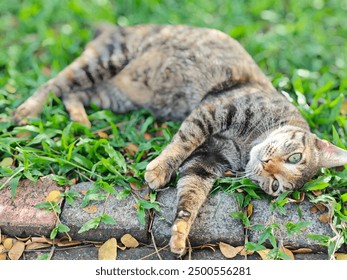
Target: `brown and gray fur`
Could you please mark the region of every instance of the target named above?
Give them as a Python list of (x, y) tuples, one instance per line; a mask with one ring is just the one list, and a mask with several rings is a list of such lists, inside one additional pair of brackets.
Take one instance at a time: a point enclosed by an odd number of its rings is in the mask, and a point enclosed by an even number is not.
[(178, 254), (184, 254), (189, 231), (216, 178), (221, 177), (228, 170), (243, 172), (267, 193), (276, 196), (282, 192), (299, 188), (322, 168), (347, 164), (346, 152), (312, 134), (307, 123), (297, 110), (282, 94), (278, 93), (250, 56), (239, 43), (220, 31), (186, 26), (168, 26), (145, 25), (129, 27), (105, 26), (79, 57), (55, 77), (42, 86), (23, 104), (13, 114), (17, 122), (24, 123), (27, 117), (39, 114), (49, 93), (53, 92), (62, 99), (72, 120), (91, 126), (84, 108), (92, 101), (102, 108), (109, 108), (116, 113), (122, 113), (139, 108), (147, 108), (158, 118), (182, 121), (181, 127), (167, 147), (147, 167), (145, 179), (153, 190), (166, 185), (174, 173), (179, 169), (177, 204), (177, 215), (172, 227), (171, 250)]

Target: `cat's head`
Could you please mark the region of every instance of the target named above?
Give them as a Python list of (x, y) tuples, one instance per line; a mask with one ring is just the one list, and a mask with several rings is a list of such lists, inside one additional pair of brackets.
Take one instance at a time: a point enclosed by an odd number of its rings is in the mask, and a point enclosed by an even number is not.
[(317, 136), (306, 130), (292, 126), (284, 126), (270, 133), (264, 140), (253, 147), (250, 153), (250, 159), (246, 167), (247, 174), (250, 174), (249, 178), (259, 185), (265, 192), (271, 195), (276, 196), (283, 192), (301, 188), (307, 182), (323, 167), (327, 168), (345, 165), (347, 164), (347, 151), (337, 147), (325, 140), (321, 140)]

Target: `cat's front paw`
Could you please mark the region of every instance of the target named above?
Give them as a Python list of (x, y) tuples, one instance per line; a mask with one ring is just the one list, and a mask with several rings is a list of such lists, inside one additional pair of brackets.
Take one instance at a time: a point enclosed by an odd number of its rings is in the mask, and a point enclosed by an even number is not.
[(145, 179), (151, 189), (157, 189), (166, 185), (170, 180), (173, 172), (167, 164), (159, 159), (160, 158), (156, 158), (147, 165), (145, 176)]
[(41, 103), (30, 98), (27, 100), (16, 109), (13, 113), (13, 120), (17, 123), (21, 125), (23, 125), (27, 123), (28, 116), (29, 117), (37, 116), (41, 111)]
[(179, 221), (175, 221), (174, 225), (172, 227), (172, 235), (170, 241), (170, 248), (171, 252), (180, 256), (181, 256), (185, 255), (186, 251), (186, 239), (188, 235), (188, 222), (183, 220), (177, 220)]

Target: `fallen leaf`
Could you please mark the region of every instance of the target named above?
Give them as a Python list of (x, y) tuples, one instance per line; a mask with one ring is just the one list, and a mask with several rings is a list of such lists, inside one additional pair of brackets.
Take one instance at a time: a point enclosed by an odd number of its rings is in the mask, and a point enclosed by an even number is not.
[(127, 248), (128, 247), (124, 246), (117, 245), (117, 248), (122, 250), (123, 251), (127, 249)]
[(115, 260), (117, 257), (117, 240), (114, 238), (112, 238), (108, 240), (99, 248), (98, 255), (98, 259), (101, 260)]
[(152, 135), (148, 133), (144, 133), (143, 136), (143, 137), (145, 140), (149, 140), (152, 139)]
[(315, 205), (320, 212), (323, 213), (325, 212), (327, 208), (321, 203), (316, 203)]
[(11, 249), (13, 245), (15, 240), (11, 238), (7, 238), (5, 239), (4, 239), (2, 243), (3, 243), (3, 245), (6, 250), (10, 250)]
[(26, 242), (31, 239), (31, 236), (20, 238), (22, 237), (17, 237), (16, 235), (16, 239), (21, 241)]
[(333, 256), (335, 256), (336, 260), (347, 260), (347, 254), (339, 253), (337, 253)]
[(319, 219), (321, 223), (329, 223), (330, 219), (330, 217), (329, 213), (325, 213), (321, 215), (320, 215)]
[(128, 248), (135, 248), (139, 246), (139, 242), (131, 235), (130, 234), (126, 234), (121, 237), (121, 243)]
[(320, 196), (322, 193), (322, 191), (320, 190), (312, 190), (311, 192), (316, 196)]
[(302, 252), (302, 254), (307, 253), (311, 253), (312, 251), (312, 249), (308, 248), (298, 248), (300, 249), (292, 250), (293, 253), (301, 254)]
[(235, 257), (238, 253), (242, 251), (243, 247), (243, 246), (234, 247), (228, 244), (221, 242), (219, 242), (219, 247), (221, 251), (221, 252), (226, 258), (230, 258), (230, 259)]
[(34, 242), (41, 243), (47, 243), (52, 244), (48, 242), (46, 237), (33, 237), (30, 239), (31, 243), (36, 243)]
[(138, 152), (138, 146), (132, 143), (128, 143), (126, 147), (124, 148), (126, 151), (128, 153), (133, 156), (134, 155)]
[(93, 214), (97, 212), (98, 210), (97, 206), (93, 205), (91, 205), (82, 209), (84, 210), (84, 211), (90, 214)]
[(74, 246), (82, 244), (82, 242), (81, 241), (73, 240), (72, 241), (66, 240), (61, 240), (57, 242), (56, 245), (60, 247), (67, 247)]
[(7, 254), (5, 253), (0, 253), (0, 260), (6, 260), (7, 256)]
[(70, 180), (70, 181), (72, 185), (76, 185), (78, 182), (78, 178), (73, 178), (71, 179)]
[(12, 260), (18, 260), (22, 255), (24, 251), (25, 247), (25, 246), (24, 242), (20, 241), (16, 241), (13, 245), (9, 252), (8, 253), (9, 258)]
[(311, 211), (309, 212), (313, 213), (317, 213), (319, 211), (318, 208), (314, 205), (308, 209)]
[(45, 201), (50, 202), (58, 202), (61, 198), (61, 192), (58, 190), (54, 190), (50, 192), (46, 198)]
[(97, 133), (100, 138), (107, 139), (109, 137), (107, 133), (101, 131), (97, 132)]
[(84, 190), (80, 191), (82, 195), (86, 195), (88, 191), (89, 190)]
[(16, 134), (17, 139), (18, 138), (22, 138), (29, 137), (30, 136), (30, 132), (23, 132)]
[(251, 204), (248, 204), (247, 209), (247, 216), (249, 219), (252, 215), (253, 211), (253, 204), (249, 203)]
[(241, 251), (240, 250), (239, 255), (244, 256), (250, 255), (254, 254), (254, 251), (247, 251), (245, 247), (244, 249), (244, 246), (240, 246), (243, 247)]
[(273, 260), (273, 258), (270, 258), (267, 256), (270, 251), (270, 249), (266, 249), (262, 250), (256, 252), (259, 254), (263, 261), (264, 260)]
[(46, 248), (51, 246), (50, 244), (44, 243), (38, 243), (36, 242), (32, 243), (34, 242), (31, 243), (26, 245), (26, 250), (32, 250)]
[(200, 246), (197, 248), (202, 249), (207, 249), (205, 248), (211, 249), (214, 253), (215, 251), (215, 246), (217, 245), (213, 244), (205, 244)]
[(282, 247), (282, 252), (283, 252), (291, 259), (289, 260), (294, 260), (295, 258), (294, 259), (294, 254), (288, 249), (284, 247), (283, 249)]

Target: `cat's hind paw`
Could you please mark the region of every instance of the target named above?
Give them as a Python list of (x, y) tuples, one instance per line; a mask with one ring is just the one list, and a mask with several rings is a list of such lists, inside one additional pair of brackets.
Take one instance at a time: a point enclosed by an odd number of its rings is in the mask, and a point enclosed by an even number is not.
[(158, 189), (161, 187), (165, 186), (170, 180), (172, 172), (167, 168), (166, 164), (156, 158), (147, 165), (145, 176), (145, 179), (151, 189)]
[(175, 221), (174, 225), (172, 227), (172, 235), (170, 241), (170, 248), (171, 252), (180, 256), (182, 256), (186, 254), (186, 239), (188, 235), (188, 224), (186, 221), (180, 220), (179, 221)]

